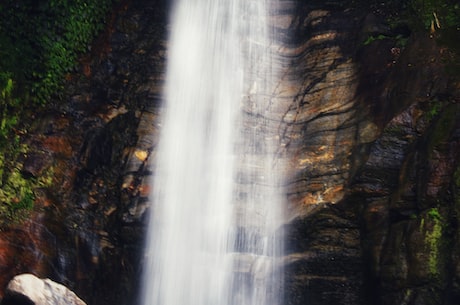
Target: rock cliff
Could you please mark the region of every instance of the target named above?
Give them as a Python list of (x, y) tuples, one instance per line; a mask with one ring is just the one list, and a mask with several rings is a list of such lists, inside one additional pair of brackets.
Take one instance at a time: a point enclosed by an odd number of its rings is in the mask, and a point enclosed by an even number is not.
[[(265, 116), (266, 129), (279, 139), (277, 168), (285, 177), (287, 219), (284, 225), (286, 252), (283, 262), (285, 270), (285, 304), (399, 305), (452, 304), (460, 297), (459, 195), (460, 181), (460, 123), (458, 78), (446, 72), (445, 65), (454, 54), (449, 48), (438, 43), (436, 33), (417, 31), (406, 22), (390, 28), (386, 20), (400, 8), (356, 1), (281, 1), (274, 1), (270, 21), (280, 42), (270, 46), (279, 80), (273, 86), (269, 110), (261, 112), (247, 101), (245, 107), (247, 117)], [(26, 225), (16, 225), (0, 233), (2, 286), (16, 274), (30, 272), (66, 284), (89, 304), (134, 304), (136, 300), (142, 265), (142, 251), (147, 219), (149, 183), (158, 135), (161, 129), (161, 96), (167, 53), (168, 1), (120, 1), (106, 32), (95, 43), (91, 54), (82, 60), (81, 69), (69, 78), (65, 101), (37, 116), (25, 140), (35, 151), (24, 159), (24, 171), (32, 175), (53, 171), (53, 186), (37, 191), (37, 208)], [(20, 246), (13, 241), (18, 238), (22, 240)]]

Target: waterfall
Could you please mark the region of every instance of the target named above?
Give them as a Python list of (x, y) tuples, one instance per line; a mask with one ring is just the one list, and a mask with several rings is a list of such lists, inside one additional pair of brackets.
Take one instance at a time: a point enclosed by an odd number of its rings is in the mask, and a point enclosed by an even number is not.
[(281, 250), (281, 242), (275, 233), (282, 217), (278, 180), (273, 169), (277, 138), (267, 133), (267, 121), (263, 118), (271, 102), (269, 89), (273, 78), (270, 62), (269, 42), (270, 32), (266, 21), (268, 10), (265, 0), (178, 0), (174, 5), (171, 21), (164, 111), (161, 122), (161, 133), (155, 160), (150, 222), (146, 244), (146, 261), (144, 270), (142, 300), (144, 305), (278, 305), (281, 278), (276, 262)]

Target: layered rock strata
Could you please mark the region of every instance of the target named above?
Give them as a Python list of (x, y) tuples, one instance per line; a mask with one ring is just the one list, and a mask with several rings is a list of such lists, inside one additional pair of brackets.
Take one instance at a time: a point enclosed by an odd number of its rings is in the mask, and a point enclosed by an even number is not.
[[(277, 153), (274, 164), (283, 179), (287, 212), (283, 227), (286, 251), (281, 261), (285, 272), (285, 304), (338, 305), (375, 304), (390, 305), (455, 304), (460, 294), (459, 205), (459, 85), (443, 69), (451, 54), (448, 48), (439, 46), (427, 33), (412, 33), (407, 23), (392, 29), (384, 22), (387, 6), (368, 4), (355, 5), (356, 1), (284, 1), (274, 1), (270, 19), (277, 42), (269, 46), (276, 78), (264, 88), (267, 93), (243, 100), (247, 132), (256, 127), (274, 139), (274, 147), (261, 147), (260, 153), (274, 149)], [(161, 98), (167, 52), (167, 1), (139, 1), (121, 1), (105, 36), (98, 40), (93, 56), (83, 63), (80, 73), (70, 77), (66, 100), (36, 120), (26, 141), (37, 151), (24, 160), (24, 171), (34, 176), (54, 170), (54, 186), (37, 193), (38, 210), (32, 218), (32, 225), (2, 233), (2, 272), (10, 278), (14, 273), (33, 272), (68, 285), (91, 304), (135, 304), (142, 267), (142, 252), (149, 207), (150, 180), (154, 170), (155, 150), (161, 128)], [(14, 264), (8, 253), (15, 255), (28, 248), (35, 250), (22, 256), (29, 264)], [(20, 247), (13, 243), (15, 231), (26, 239)], [(387, 36), (368, 45), (369, 37)], [(253, 91), (253, 83), (247, 83), (248, 94)], [(255, 125), (256, 119), (263, 118), (264, 124)]]

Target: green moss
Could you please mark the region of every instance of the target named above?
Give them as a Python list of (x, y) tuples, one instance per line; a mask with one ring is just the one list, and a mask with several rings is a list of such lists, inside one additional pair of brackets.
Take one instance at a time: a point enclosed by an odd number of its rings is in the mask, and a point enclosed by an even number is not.
[(425, 224), (425, 220), (426, 219), (422, 218), (421, 217), (419, 230), (422, 231), (423, 231)]
[(427, 214), (431, 219), (436, 220), (441, 220), (441, 214), (440, 214), (438, 209), (437, 208), (434, 208), (430, 209), (427, 213)]
[[(32, 183), (21, 174), (20, 169), (20, 164), (10, 161), (16, 159), (15, 155), (12, 156), (8, 154), (0, 154), (0, 166), (2, 167), (0, 183), (0, 210), (2, 218), (8, 218), (6, 219), (16, 218), (17, 214), (21, 213), (25, 210), (30, 210), (33, 206), (33, 202), (34, 198), (32, 188)], [(17, 154), (21, 151), (17, 148), (13, 151)]]
[(443, 231), (442, 216), (437, 208), (431, 208), (427, 213), (427, 220), (430, 224), (430, 227), (426, 228), (425, 237), (425, 244), (428, 249), (429, 254), (428, 263), (430, 274), (434, 277), (438, 277), (440, 273), (439, 269), (440, 267), (441, 254), (440, 250), (442, 243), (442, 235)]
[[(35, 196), (35, 191), (40, 188), (46, 188), (53, 184), (53, 170), (52, 168), (38, 178), (24, 176), (21, 171), (20, 164), (18, 163), (14, 163), (12, 168), (6, 167), (10, 169), (7, 173), (3, 173), (2, 177), (2, 181), (0, 189), (0, 224), (13, 221), (19, 221), (28, 215), (29, 212), (34, 208)], [(5, 163), (3, 155), (0, 155), (0, 165)]]
[(413, 290), (409, 288), (405, 290), (403, 304), (408, 304), (413, 294)]
[(441, 106), (441, 102), (440, 102), (436, 100), (434, 101), (432, 101), (429, 109), (425, 112), (425, 116), (426, 114), (428, 120), (431, 121), (440, 113), (442, 107)]

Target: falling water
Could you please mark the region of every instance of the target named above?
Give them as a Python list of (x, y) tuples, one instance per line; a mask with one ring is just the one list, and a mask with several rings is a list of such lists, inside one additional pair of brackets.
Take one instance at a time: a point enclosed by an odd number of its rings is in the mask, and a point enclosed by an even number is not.
[(269, 89), (273, 77), (270, 63), (266, 0), (178, 0), (173, 10), (165, 98), (165, 110), (162, 116), (162, 133), (157, 150), (153, 181), (152, 210), (146, 248), (147, 252), (143, 283), (143, 305), (278, 305), (280, 278), (276, 265), (276, 258), (282, 249), (275, 233), (281, 214), (279, 194), (273, 168), (276, 138), (267, 134), (266, 122), (262, 118), (270, 103)]

